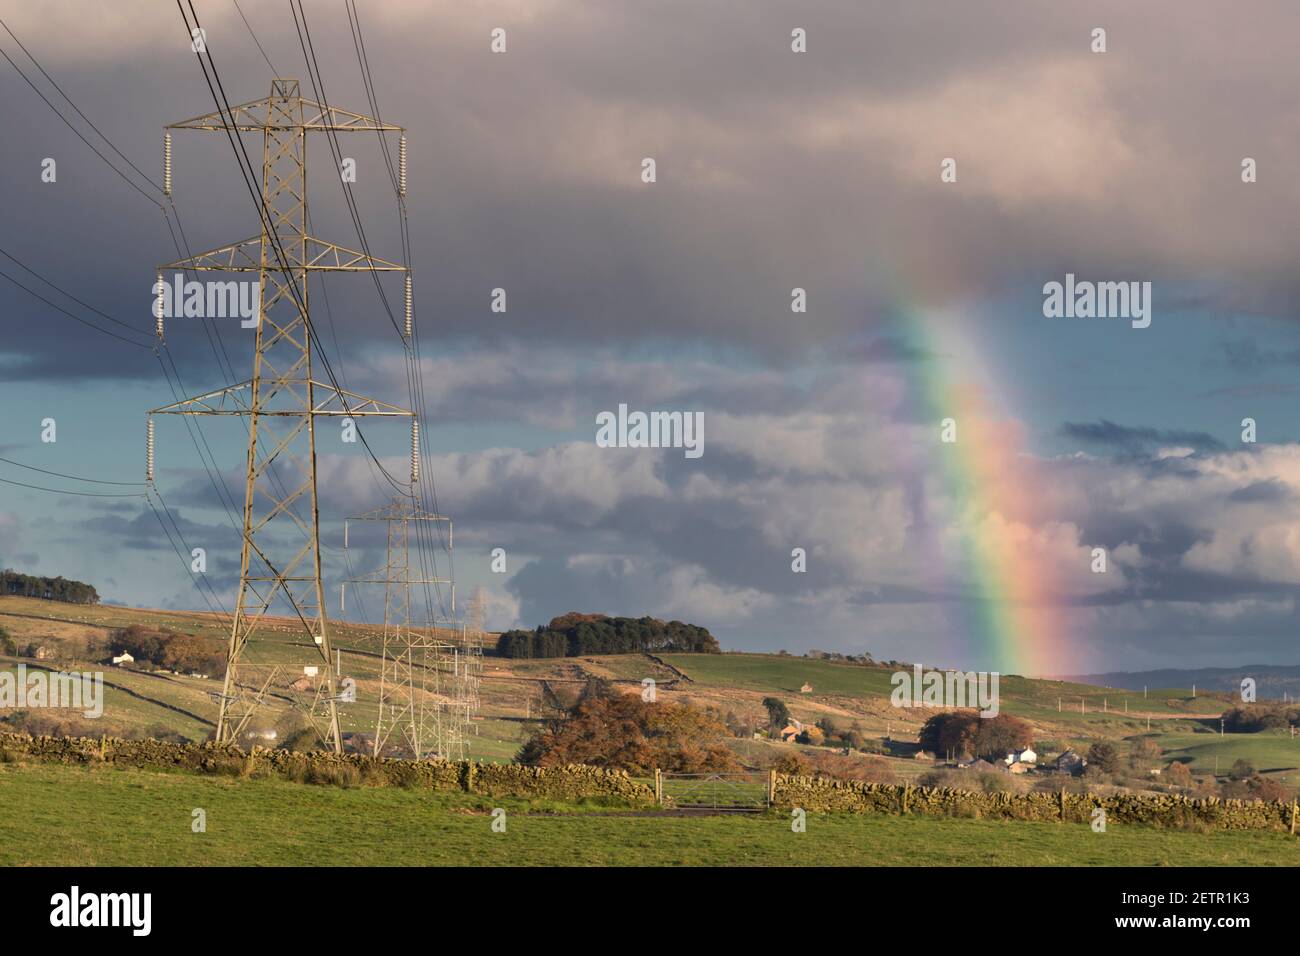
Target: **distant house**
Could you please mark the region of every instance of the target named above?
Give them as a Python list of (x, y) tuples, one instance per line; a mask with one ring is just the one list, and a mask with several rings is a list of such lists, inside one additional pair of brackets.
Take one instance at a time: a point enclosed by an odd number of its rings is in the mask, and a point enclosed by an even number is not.
[(1033, 769), (1033, 765), (1024, 762), (1016, 761), (1007, 766), (1008, 772), (1012, 774), (1023, 774), (1028, 772)]
[(925, 751), (923, 750), (917, 750), (913, 755), (913, 759), (918, 760), (932, 760), (933, 756)]
[(258, 740), (273, 741), (277, 739), (278, 735), (277, 731), (273, 729), (267, 729), (263, 730), (258, 730), (250, 731), (245, 734), (246, 739), (253, 740)]
[(811, 693), (813, 689), (812, 685), (806, 682), (800, 687), (800, 693), (805, 694)]
[(978, 772), (995, 771), (997, 768), (992, 764), (982, 759), (976, 759), (967, 763), (959, 765), (965, 769)]
[(116, 666), (123, 666), (123, 665), (136, 662), (134, 658), (129, 652), (124, 651), (121, 655), (113, 656), (111, 659), (111, 663)]
[(785, 742), (790, 742), (804, 731), (804, 725), (798, 720), (791, 719), (786, 726), (779, 731), (779, 739)]
[(1071, 749), (1067, 749), (1056, 759), (1055, 766), (1057, 773), (1076, 775), (1081, 773), (1086, 765), (1086, 760)]
[(36, 646), (32, 656), (38, 660), (44, 660), (52, 656), (50, 651), (45, 645)]
[(1005, 759), (1005, 763), (1009, 766), (1013, 765), (1018, 762), (1029, 765), (1037, 764), (1037, 755), (1031, 748), (1026, 748), (1022, 750), (1009, 752)]

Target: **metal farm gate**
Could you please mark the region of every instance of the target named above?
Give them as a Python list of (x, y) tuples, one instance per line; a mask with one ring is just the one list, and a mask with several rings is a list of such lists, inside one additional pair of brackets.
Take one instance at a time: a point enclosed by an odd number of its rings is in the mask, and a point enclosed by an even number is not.
[(655, 771), (656, 804), (667, 809), (715, 812), (761, 812), (772, 805), (773, 774), (767, 771), (720, 772), (692, 774)]

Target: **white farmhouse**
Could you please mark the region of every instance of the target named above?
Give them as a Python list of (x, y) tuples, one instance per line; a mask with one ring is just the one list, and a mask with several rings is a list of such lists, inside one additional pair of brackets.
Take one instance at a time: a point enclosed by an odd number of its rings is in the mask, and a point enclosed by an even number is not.
[(1037, 754), (1030, 748), (1017, 751), (1009, 752), (1005, 759), (1005, 763), (1010, 766), (1016, 763), (1020, 763), (1030, 765), (1036, 764), (1037, 758)]

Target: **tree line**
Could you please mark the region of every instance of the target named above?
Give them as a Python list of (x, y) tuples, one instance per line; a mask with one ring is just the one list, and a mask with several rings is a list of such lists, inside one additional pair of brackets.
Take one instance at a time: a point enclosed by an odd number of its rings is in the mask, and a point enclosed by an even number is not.
[(0, 593), (82, 604), (97, 604), (100, 598), (95, 588), (91, 585), (59, 577), (50, 578), (23, 574), (10, 569), (6, 569), (0, 573)]
[(223, 675), (226, 663), (221, 641), (209, 637), (152, 629), (136, 624), (113, 632), (110, 643), (114, 656), (127, 651), (137, 663), (147, 663), (155, 667), (184, 673), (195, 672), (218, 678)]
[(677, 621), (666, 622), (649, 617), (634, 618), (572, 612), (555, 618), (531, 631), (520, 629), (504, 632), (497, 641), (497, 653), (512, 658), (540, 658), (649, 652), (684, 652), (721, 653), (717, 639), (705, 628)]

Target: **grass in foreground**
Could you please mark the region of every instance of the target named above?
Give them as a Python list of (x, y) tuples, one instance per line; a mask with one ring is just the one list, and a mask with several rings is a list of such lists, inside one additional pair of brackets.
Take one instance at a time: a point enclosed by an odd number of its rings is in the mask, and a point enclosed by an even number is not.
[[(1300, 840), (1280, 833), (1230, 832), (1200, 833), (1117, 826), (1100, 835), (1081, 825), (887, 816), (809, 815), (806, 833), (792, 834), (787, 816), (682, 818), (625, 816), (604, 806), (565, 806), (397, 789), (340, 789), (269, 780), (238, 780), (175, 772), (0, 764), (0, 865), (1125, 865), (1294, 865), (1300, 862)], [(507, 811), (507, 833), (493, 833), (490, 812), (495, 805)], [(206, 810), (207, 833), (191, 832), (192, 810)]]

